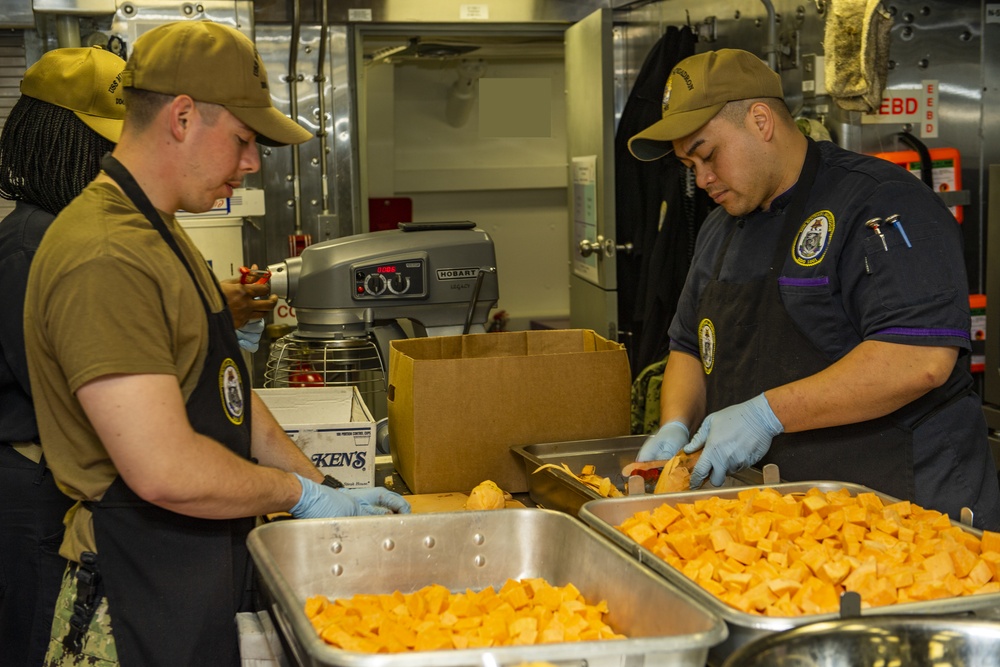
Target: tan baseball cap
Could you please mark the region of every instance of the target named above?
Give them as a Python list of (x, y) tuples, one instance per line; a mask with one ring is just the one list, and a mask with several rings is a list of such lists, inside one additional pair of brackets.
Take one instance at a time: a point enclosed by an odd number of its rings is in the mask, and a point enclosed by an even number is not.
[(99, 47), (84, 47), (80, 48), (59, 48), (44, 53), (38, 61), (26, 70), (20, 85), (20, 92), (25, 95), (73, 111), (76, 116), (90, 128), (111, 142), (117, 143), (120, 137), (124, 116), (124, 103), (117, 91), (120, 84), (119, 76), (126, 63), (120, 57)]
[(780, 75), (772, 70), (753, 53), (736, 49), (720, 49), (688, 57), (679, 62), (668, 77), (662, 103), (662, 119), (629, 139), (628, 146), (631, 153), (641, 161), (652, 161), (672, 152), (672, 141), (690, 135), (706, 124), (730, 101), (759, 98), (784, 98)]
[(315, 135), (273, 107), (265, 68), (252, 41), (242, 33), (229, 26), (205, 20), (170, 22), (143, 33), (135, 42), (123, 74), (123, 86), (171, 95), (188, 95), (197, 101), (221, 105), (256, 133), (261, 144), (276, 146), (304, 143)]

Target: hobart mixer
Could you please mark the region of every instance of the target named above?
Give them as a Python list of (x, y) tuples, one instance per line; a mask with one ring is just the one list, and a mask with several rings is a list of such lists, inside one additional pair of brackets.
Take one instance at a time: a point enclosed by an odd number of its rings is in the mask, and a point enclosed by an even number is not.
[(286, 299), (296, 312), (298, 330), (273, 342), (263, 380), (265, 387), (320, 386), (357, 386), (377, 419), (384, 413), (388, 347), (391, 340), (413, 336), (435, 336), (485, 332), (485, 323), (499, 296), (493, 240), (471, 222), (457, 223), (401, 223), (401, 229), (355, 235), (310, 245), (298, 256), (270, 266), (272, 293)]

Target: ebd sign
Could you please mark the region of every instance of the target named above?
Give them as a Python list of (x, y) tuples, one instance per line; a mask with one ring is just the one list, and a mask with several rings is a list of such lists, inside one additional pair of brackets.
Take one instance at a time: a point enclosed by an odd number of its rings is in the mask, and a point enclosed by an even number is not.
[(922, 138), (933, 138), (938, 136), (939, 107), (939, 82), (935, 80), (923, 80), (919, 90), (886, 90), (883, 95), (882, 102), (877, 112), (862, 115), (862, 124), (900, 124), (909, 123), (920, 129), (919, 133)]

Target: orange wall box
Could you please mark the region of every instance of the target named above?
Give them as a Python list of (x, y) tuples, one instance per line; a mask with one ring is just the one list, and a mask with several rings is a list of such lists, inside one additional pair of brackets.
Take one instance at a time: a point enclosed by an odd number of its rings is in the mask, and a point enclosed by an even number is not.
[[(932, 172), (934, 187), (939, 192), (957, 191), (962, 190), (960, 154), (956, 148), (929, 148), (932, 164)], [(876, 153), (875, 156), (897, 164), (907, 169), (917, 177), (921, 178), (921, 164), (919, 154), (915, 151), (908, 150)], [(953, 206), (949, 208), (959, 223), (963, 222), (963, 206)]]
[(970, 294), (970, 304), (971, 326), (970, 332), (972, 352), (970, 370), (974, 373), (982, 373), (985, 369), (986, 312), (987, 298), (985, 294)]

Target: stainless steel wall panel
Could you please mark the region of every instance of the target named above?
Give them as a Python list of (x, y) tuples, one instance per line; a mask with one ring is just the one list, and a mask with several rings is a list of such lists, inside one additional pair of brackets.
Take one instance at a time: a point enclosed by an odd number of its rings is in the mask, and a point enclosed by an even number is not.
[(32, 5), (34, 13), (48, 13), (66, 16), (85, 16), (108, 15), (113, 14), (116, 9), (115, 0), (33, 0)]
[[(296, 50), (294, 86), (289, 84), (291, 26), (277, 24), (258, 24), (257, 29), (257, 46), (269, 74), (275, 107), (291, 116), (291, 94), (297, 95), (297, 121), (318, 136), (298, 147), (299, 184), (295, 188), (292, 147), (263, 148), (261, 178), (267, 212), (262, 230), (247, 234), (247, 256), (258, 263), (280, 261), (289, 255), (288, 236), (296, 231), (297, 221), (302, 233), (311, 234), (313, 243), (342, 236), (342, 228), (352, 229), (357, 207), (352, 194), (352, 121), (346, 27), (332, 26), (328, 28), (324, 81), (318, 81), (320, 25), (301, 25)], [(321, 162), (325, 158), (327, 174), (326, 210), (324, 213), (323, 167)], [(327, 137), (326, 155), (321, 155), (320, 130)], [(320, 94), (324, 95), (324, 117), (320, 118)]]
[(9, 29), (9, 28), (18, 29), (30, 28), (34, 26), (35, 22), (31, 0), (0, 0), (0, 28)]
[[(624, 38), (629, 45), (627, 59), (629, 70), (637, 74), (644, 55), (667, 26), (689, 26), (699, 34), (698, 52), (721, 48), (742, 48), (753, 52), (766, 59), (766, 46), (768, 39), (768, 26), (766, 6), (758, 0), (708, 0), (697, 2), (664, 0), (616, 10), (616, 22), (626, 27)], [(780, 53), (778, 60), (791, 106), (797, 107), (801, 100), (801, 70), (799, 63), (801, 53), (822, 52), (821, 46), (824, 21), (824, 15), (813, 2), (793, 2), (789, 0), (778, 0), (772, 3), (775, 11), (777, 46)]]
[[(970, 193), (971, 204), (964, 207), (963, 231), (970, 292), (982, 292), (984, 268), (983, 243), (984, 236), (981, 161), (986, 147), (981, 138), (983, 69), (980, 59), (982, 51), (982, 3), (978, 0), (892, 0), (886, 3), (895, 17), (891, 33), (890, 66), (887, 89), (901, 91), (920, 90), (922, 80), (939, 81), (939, 137), (922, 139), (929, 148), (952, 147), (960, 152), (962, 164), (962, 187)], [(861, 151), (868, 153), (908, 149), (893, 136), (900, 131), (910, 130), (920, 138), (920, 128), (901, 123), (889, 125), (863, 125)]]
[(112, 34), (123, 42), (129, 54), (132, 45), (137, 37), (153, 27), (174, 21), (206, 19), (236, 27), (253, 39), (253, 3), (249, 0), (226, 1), (222, 0), (206, 0), (197, 3), (155, 0), (142, 0), (142, 2), (118, 2), (111, 26)]
[(600, 8), (610, 7), (609, 0), (508, 0), (474, 3), (467, 0), (353, 0), (349, 3), (328, 0), (329, 21), (336, 23), (360, 22), (393, 23), (461, 22), (472, 25), (479, 23), (520, 23), (539, 22), (574, 23)]

